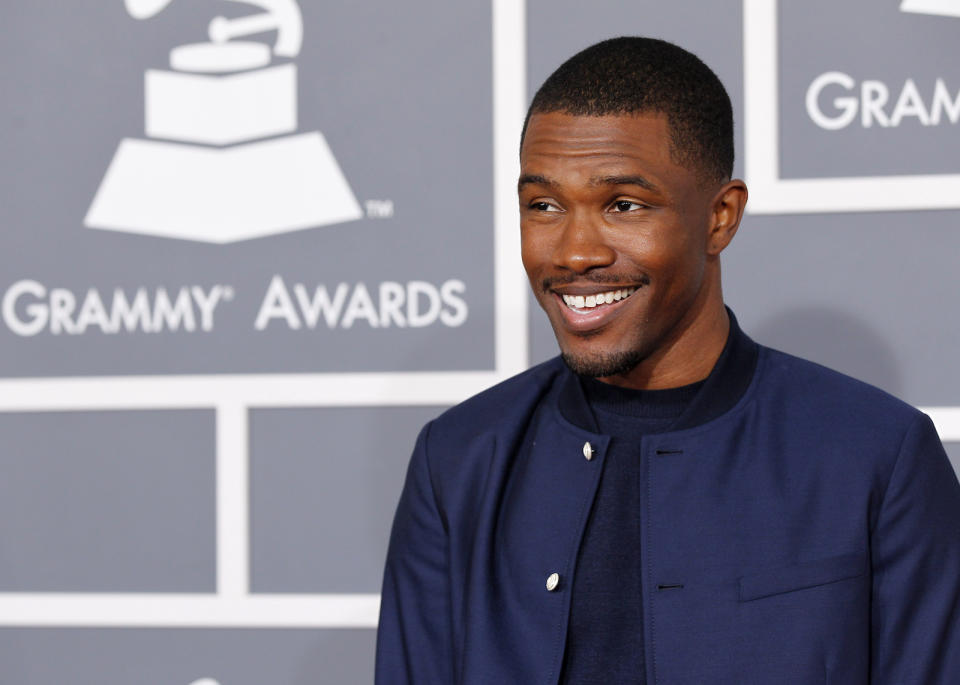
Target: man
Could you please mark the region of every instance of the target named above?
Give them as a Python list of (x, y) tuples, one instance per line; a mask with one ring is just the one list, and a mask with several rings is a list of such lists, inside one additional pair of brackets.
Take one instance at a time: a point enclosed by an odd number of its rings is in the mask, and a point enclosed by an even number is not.
[(698, 58), (667, 42), (621, 37), (592, 46), (566, 62), (544, 83), (532, 102), (521, 147), (520, 203), (523, 259), (534, 293), (553, 325), (562, 355), (456, 406), (424, 428), (417, 442), (394, 524), (384, 581), (376, 674), (379, 683), (584, 683), (923, 685), (960, 683), (960, 487), (928, 417), (875, 388), (752, 342), (723, 304), (719, 256), (738, 228), (748, 194), (743, 181), (733, 180), (732, 116), (729, 98), (716, 76)]

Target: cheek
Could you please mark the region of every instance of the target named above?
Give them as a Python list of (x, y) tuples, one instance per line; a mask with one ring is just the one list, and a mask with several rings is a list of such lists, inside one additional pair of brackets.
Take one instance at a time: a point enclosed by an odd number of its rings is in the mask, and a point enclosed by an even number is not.
[(643, 272), (652, 279), (663, 279), (667, 276), (681, 272), (684, 268), (685, 262), (689, 261), (689, 246), (680, 238), (679, 229), (672, 226), (658, 228), (654, 231), (646, 231), (623, 235), (613, 247), (618, 253), (621, 262)]
[[(622, 253), (637, 271), (650, 279), (651, 292), (649, 296), (652, 300), (657, 301), (681, 299), (699, 290), (704, 276), (706, 257), (702, 246), (690, 240), (674, 239), (670, 240), (650, 240), (641, 245), (635, 241), (631, 249)], [(676, 236), (682, 229), (677, 228)]]
[(667, 227), (661, 232), (658, 240), (650, 246), (650, 259), (666, 272), (679, 273), (694, 273), (701, 270), (706, 256), (706, 246), (701, 232), (682, 222), (678, 222)]

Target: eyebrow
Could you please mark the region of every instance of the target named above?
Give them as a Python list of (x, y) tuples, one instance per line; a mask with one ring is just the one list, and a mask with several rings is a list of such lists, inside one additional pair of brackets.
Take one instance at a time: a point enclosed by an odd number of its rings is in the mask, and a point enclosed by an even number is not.
[(624, 176), (615, 176), (595, 177), (590, 179), (590, 185), (635, 185), (650, 191), (658, 191), (657, 186), (643, 176), (635, 175), (626, 175)]
[[(623, 176), (613, 176), (595, 177), (590, 179), (589, 183), (594, 186), (607, 185), (634, 185), (655, 192), (659, 190), (657, 186), (644, 177), (637, 175), (625, 175)], [(543, 176), (535, 174), (524, 174), (519, 178), (518, 185), (518, 191), (523, 189), (527, 185), (533, 184), (551, 187), (557, 186), (557, 183)]]
[(523, 189), (524, 186), (532, 184), (550, 186), (556, 186), (555, 182), (550, 180), (543, 176), (532, 174), (525, 174), (520, 176), (518, 183), (518, 191)]

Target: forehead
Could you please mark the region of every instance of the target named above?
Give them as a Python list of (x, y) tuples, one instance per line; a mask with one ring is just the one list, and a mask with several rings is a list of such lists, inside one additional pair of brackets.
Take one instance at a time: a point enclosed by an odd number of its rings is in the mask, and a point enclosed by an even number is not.
[(575, 173), (589, 169), (593, 172), (607, 170), (611, 172), (631, 171), (664, 177), (660, 179), (678, 181), (691, 174), (672, 159), (670, 129), (666, 115), (655, 113), (595, 116), (572, 115), (559, 112), (535, 113), (529, 120), (520, 155), (521, 166), (524, 173), (538, 173), (546, 166), (554, 173)]

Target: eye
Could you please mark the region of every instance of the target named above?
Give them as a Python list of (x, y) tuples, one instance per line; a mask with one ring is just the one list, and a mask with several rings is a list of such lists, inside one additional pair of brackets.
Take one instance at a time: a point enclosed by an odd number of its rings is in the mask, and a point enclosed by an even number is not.
[(616, 200), (611, 206), (611, 210), (615, 212), (628, 212), (644, 209), (648, 206), (641, 203), (629, 200)]
[(557, 212), (561, 211), (558, 207), (546, 201), (535, 201), (528, 204), (529, 208), (535, 211), (550, 212)]

